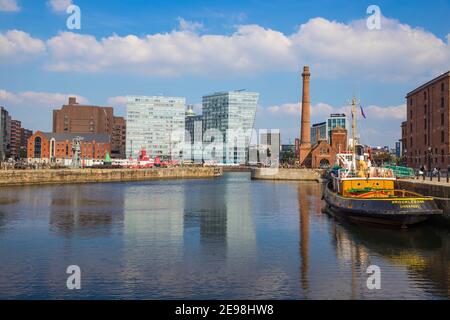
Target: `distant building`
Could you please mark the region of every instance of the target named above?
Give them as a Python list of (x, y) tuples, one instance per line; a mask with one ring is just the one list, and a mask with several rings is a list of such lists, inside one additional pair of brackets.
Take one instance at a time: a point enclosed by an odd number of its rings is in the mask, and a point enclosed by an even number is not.
[(259, 140), (259, 145), (267, 146), (274, 150), (275, 151), (280, 151), (281, 147), (281, 139), (279, 130), (278, 129), (276, 130), (260, 130), (259, 133), (260, 133)]
[[(245, 164), (248, 160), (249, 155), (248, 148), (250, 144), (256, 111), (256, 108), (259, 97), (259, 93), (251, 92), (239, 91), (220, 92), (204, 96), (202, 100), (203, 106), (203, 130), (205, 143), (218, 142), (214, 140), (219, 138), (223, 145), (223, 150), (211, 150), (207, 156), (216, 159), (218, 162), (232, 164)], [(205, 146), (208, 153), (209, 147)], [(221, 138), (216, 136), (221, 134)], [(221, 160), (219, 155), (221, 154)]]
[(111, 156), (117, 158), (123, 158), (125, 146), (125, 122), (123, 118), (114, 116), (114, 111), (112, 107), (106, 107), (87, 105), (82, 105), (76, 102), (76, 97), (69, 97), (69, 101), (67, 105), (63, 105), (60, 110), (53, 110), (53, 133), (95, 134), (106, 134), (111, 137), (112, 149)]
[[(275, 165), (279, 163), (281, 147), (281, 139), (279, 129), (275, 130), (260, 130), (259, 141), (259, 148), (258, 148), (260, 155), (260, 161), (267, 165)], [(271, 163), (267, 163), (270, 158)], [(277, 162), (274, 164), (273, 161)]]
[(21, 129), (20, 151), (19, 152), (20, 158), (28, 158), (28, 139), (33, 135), (33, 131), (28, 129), (22, 128)]
[(8, 111), (3, 107), (0, 107), (0, 161), (2, 161), (10, 157), (11, 132), (11, 118)]
[(280, 149), (281, 153), (285, 153), (288, 152), (293, 154), (294, 156), (295, 154), (295, 145), (293, 144), (282, 144)]
[(101, 160), (105, 159), (107, 153), (111, 153), (110, 142), (110, 136), (106, 134), (96, 134), (48, 133), (38, 131), (28, 139), (28, 160), (31, 162), (36, 161), (49, 163), (52, 162), (60, 162), (65, 159), (72, 159), (73, 155), (72, 148), (73, 139), (78, 136), (82, 137), (81, 146), (81, 160)]
[(21, 132), (22, 134), (21, 127), (21, 121), (17, 120), (11, 120), (11, 128), (10, 149), (10, 157), (15, 158), (19, 158), (20, 154), (21, 140)]
[(146, 149), (147, 153), (150, 157), (160, 157), (166, 159), (172, 159), (172, 156), (177, 159), (182, 158), (182, 146), (184, 146), (185, 122), (185, 98), (181, 97), (147, 96), (128, 96), (127, 111), (126, 144), (126, 156), (136, 158), (141, 149)]
[(331, 129), (338, 128), (347, 129), (347, 119), (345, 114), (331, 114), (326, 120), (327, 121), (318, 123), (312, 125), (311, 130), (311, 145), (313, 146), (321, 140), (326, 140), (329, 144), (331, 141)]
[(340, 128), (348, 130), (347, 119), (346, 115), (342, 113), (338, 114), (330, 114), (330, 116), (326, 119), (327, 135), (327, 139), (330, 144), (331, 141), (331, 131), (335, 128)]
[(402, 123), (402, 137), (404, 153), (408, 167), (420, 168), (423, 165), (429, 170), (435, 167), (446, 169), (450, 164), (450, 120), (449, 116), (450, 100), (450, 70), (413, 90), (406, 95), (407, 109), (407, 119), (405, 123)]
[(395, 155), (398, 159), (399, 158), (402, 156), (402, 143), (401, 141), (397, 141), (395, 144)]
[(336, 154), (345, 151), (347, 148), (347, 130), (342, 128), (337, 127), (331, 130), (331, 144), (326, 140), (320, 140), (312, 149), (310, 155), (310, 162), (312, 168), (328, 168), (333, 166), (336, 161)]
[(122, 159), (126, 157), (125, 151), (126, 139), (126, 123), (124, 117), (113, 117), (113, 130), (111, 136), (111, 157), (113, 158)]
[(317, 123), (312, 125), (311, 130), (311, 145), (315, 145), (317, 143), (321, 140), (328, 140), (327, 122), (320, 122), (322, 123)]
[(286, 163), (293, 164), (295, 163), (295, 159), (299, 156), (296, 153), (295, 144), (283, 144), (281, 145), (280, 156), (280, 161)]
[(185, 138), (186, 146), (190, 149), (184, 152), (191, 154), (184, 154), (184, 160), (190, 160), (199, 163), (203, 162), (203, 130), (202, 115), (196, 115), (193, 110), (193, 106), (189, 105), (185, 115)]
[(295, 143), (294, 141), (295, 149), (295, 155), (298, 159), (299, 156), (300, 150), (300, 140), (299, 138), (295, 138)]

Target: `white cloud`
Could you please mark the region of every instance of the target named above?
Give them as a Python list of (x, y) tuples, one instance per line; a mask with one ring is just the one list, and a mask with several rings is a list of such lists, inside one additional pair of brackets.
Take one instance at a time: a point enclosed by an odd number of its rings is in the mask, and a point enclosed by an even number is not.
[(17, 12), (21, 10), (17, 0), (0, 0), (0, 11), (7, 12)]
[(126, 107), (128, 99), (127, 96), (115, 96), (107, 99), (107, 104), (113, 106), (114, 108), (114, 114), (117, 116), (125, 116), (126, 114)]
[(133, 35), (123, 36), (113, 35), (98, 41), (95, 37), (88, 35), (82, 35), (69, 32), (63, 32), (47, 41), (48, 46), (52, 56), (48, 68), (54, 71), (69, 71), (73, 70), (81, 72), (117, 71), (134, 72), (154, 75), (177, 76), (185, 74), (204, 74), (221, 76), (222, 73), (263, 71), (268, 69), (277, 70), (289, 60), (294, 63), (292, 55), (289, 51), (289, 43), (282, 33), (270, 30), (254, 25), (240, 26), (235, 34), (230, 36), (216, 35), (200, 35), (186, 31), (173, 31), (169, 33), (149, 35), (141, 38)]
[(2, 89), (0, 89), (0, 103), (8, 104), (11, 103), (16, 103), (19, 101), (16, 95), (12, 93)]
[[(406, 118), (406, 103), (401, 105), (381, 107), (383, 106), (370, 105), (366, 107), (362, 106), (366, 117), (372, 119), (389, 119), (402, 120)], [(349, 116), (351, 115), (350, 106), (344, 106), (336, 107), (326, 103), (320, 102), (311, 106), (311, 117), (312, 121), (321, 121), (333, 113), (344, 113)], [(293, 116), (291, 115), (300, 116), (301, 114), (301, 103), (283, 103), (285, 104), (270, 106), (266, 108), (260, 108), (261, 112), (277, 116)], [(356, 112), (360, 113), (359, 106)]]
[[(301, 103), (286, 103), (284, 104), (271, 106), (266, 109), (270, 114), (279, 115), (295, 115), (299, 116), (301, 113)], [(311, 107), (311, 115), (314, 119), (314, 117), (325, 117), (332, 113), (333, 113), (333, 108), (331, 105), (324, 103), (317, 103)]]
[(15, 61), (19, 61), (26, 57), (34, 56), (34, 55), (43, 53), (46, 49), (44, 42), (38, 39), (32, 38), (29, 34), (22, 31), (16, 30), (10, 30), (4, 33), (0, 33), (0, 63), (10, 63), (11, 61), (2, 60), (5, 58), (14, 58)]
[(406, 104), (401, 104), (403, 105), (394, 106), (382, 107), (371, 105), (366, 108), (364, 108), (364, 111), (367, 117), (372, 117), (378, 119), (394, 119), (403, 121), (406, 117)]
[(297, 32), (290, 35), (256, 25), (240, 25), (233, 34), (227, 35), (198, 34), (192, 31), (198, 30), (201, 24), (179, 18), (181, 31), (177, 30), (140, 37), (134, 35), (122, 36), (114, 35), (99, 39), (94, 36), (63, 32), (47, 41), (51, 57), (47, 68), (54, 71), (99, 72), (131, 72), (152, 75), (178, 76), (186, 74), (199, 74), (213, 76), (220, 76), (228, 74), (252, 74), (256, 72), (294, 70), (305, 64), (311, 65), (314, 76), (331, 77), (357, 75), (365, 78), (381, 80), (403, 80), (407, 78), (428, 77), (448, 70), (450, 58), (450, 45), (433, 34), (418, 28), (414, 28), (390, 19), (383, 18), (382, 29), (373, 31), (367, 29), (364, 21), (356, 21), (346, 24), (321, 18), (315, 18), (300, 26)]
[(50, 0), (47, 2), (48, 4), (54, 12), (65, 12), (68, 6), (69, 6), (72, 4), (72, 0)]
[(126, 105), (128, 100), (127, 96), (115, 96), (107, 99), (107, 103), (110, 105), (115, 106), (122, 106)]
[(228, 75), (253, 75), (257, 73), (275, 71), (294, 71), (306, 64), (311, 65), (313, 77), (356, 77), (360, 79), (374, 79), (378, 81), (403, 81), (409, 79), (424, 80), (449, 70), (450, 53), (449, 36), (444, 40), (425, 30), (408, 26), (392, 19), (382, 18), (382, 30), (368, 30), (365, 25), (365, 21), (356, 21), (346, 24), (321, 18), (314, 18), (303, 24), (291, 35), (256, 25), (239, 25), (234, 33), (227, 35), (201, 34), (195, 33), (203, 25), (198, 22), (192, 22), (179, 18), (180, 30), (143, 36), (129, 35), (124, 36), (114, 35), (98, 39), (94, 36), (69, 32), (61, 32), (44, 43), (21, 31), (13, 30), (0, 35), (0, 57), (19, 53), (32, 55), (47, 50), (49, 54), (45, 64), (47, 69), (55, 72), (110, 73), (131, 73), (175, 77), (186, 75), (205, 75), (211, 77), (220, 77)]
[(60, 108), (62, 105), (67, 103), (69, 96), (75, 96), (78, 102), (84, 104), (90, 103), (87, 98), (74, 94), (27, 91), (14, 93), (0, 88), (0, 104), (6, 108), (14, 119), (21, 120), (23, 124), (23, 126), (34, 130), (38, 130), (47, 131), (51, 130), (52, 116), (52, 110)]
[(204, 27), (203, 23), (198, 22), (188, 21), (181, 17), (178, 17), (177, 19), (179, 23), (179, 29), (182, 31), (186, 31), (195, 32), (203, 29)]
[(414, 28), (391, 19), (382, 18), (382, 30), (371, 30), (367, 29), (365, 20), (360, 20), (345, 24), (320, 18), (315, 18), (300, 26), (299, 31), (291, 36), (296, 52), (300, 53), (303, 59), (313, 65), (316, 72), (323, 75), (336, 76), (355, 74), (374, 79), (385, 79), (398, 80), (423, 75), (425, 69), (432, 75), (449, 70), (450, 48), (449, 43), (438, 38), (433, 34), (418, 28)]

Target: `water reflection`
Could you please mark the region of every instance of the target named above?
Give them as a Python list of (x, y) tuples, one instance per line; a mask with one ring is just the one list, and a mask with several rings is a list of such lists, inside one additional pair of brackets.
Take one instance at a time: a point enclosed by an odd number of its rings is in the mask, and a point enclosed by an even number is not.
[(298, 192), (298, 203), (300, 211), (300, 251), (301, 263), (300, 267), (301, 281), (301, 285), (303, 290), (307, 295), (308, 289), (308, 280), (309, 258), (309, 216), (311, 204), (309, 198), (312, 192), (312, 188), (306, 188), (299, 183)]
[[(361, 299), (384, 298), (450, 298), (450, 230), (431, 224), (405, 230), (389, 230), (340, 223), (322, 213), (321, 185), (313, 183), (250, 181), (248, 174), (236, 173), (218, 179), (159, 181), (101, 184), (6, 188), (0, 192), (0, 298), (11, 298), (162, 299)], [(81, 265), (83, 275), (83, 290), (78, 293), (65, 289), (66, 267), (71, 264)], [(380, 265), (382, 275), (382, 290), (368, 290), (366, 268), (372, 264)]]
[[(350, 259), (352, 264), (356, 268), (366, 267), (371, 264), (371, 257), (380, 258), (383, 264), (388, 264), (396, 268), (404, 268), (407, 273), (408, 280), (415, 284), (427, 294), (443, 298), (449, 298), (450, 270), (450, 236), (449, 231), (436, 226), (426, 225), (406, 230), (393, 230), (353, 225), (344, 223), (335, 225), (336, 253), (339, 260)], [(389, 281), (396, 281), (388, 278)]]
[[(71, 185), (64, 188), (50, 188), (48, 194), (50, 205), (50, 230), (66, 237), (72, 237), (76, 235), (83, 237), (91, 237), (106, 236), (111, 233), (111, 228), (123, 220), (124, 195), (120, 188), (104, 191), (101, 185)], [(106, 206), (110, 210), (103, 210)]]

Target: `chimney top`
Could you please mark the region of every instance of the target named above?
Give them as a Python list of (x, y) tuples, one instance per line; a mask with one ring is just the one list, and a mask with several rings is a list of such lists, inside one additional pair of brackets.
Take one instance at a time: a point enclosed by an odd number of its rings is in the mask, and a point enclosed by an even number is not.
[(309, 66), (305, 66), (304, 65), (303, 70), (302, 76), (310, 76), (310, 70)]
[(76, 97), (69, 97), (69, 105), (77, 104), (76, 99)]

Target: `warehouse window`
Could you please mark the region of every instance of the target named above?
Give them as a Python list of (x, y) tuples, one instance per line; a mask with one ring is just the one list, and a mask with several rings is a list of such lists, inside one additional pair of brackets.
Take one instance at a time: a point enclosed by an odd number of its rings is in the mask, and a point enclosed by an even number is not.
[(35, 138), (34, 151), (34, 157), (37, 158), (41, 158), (41, 137), (37, 137)]

